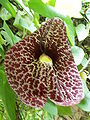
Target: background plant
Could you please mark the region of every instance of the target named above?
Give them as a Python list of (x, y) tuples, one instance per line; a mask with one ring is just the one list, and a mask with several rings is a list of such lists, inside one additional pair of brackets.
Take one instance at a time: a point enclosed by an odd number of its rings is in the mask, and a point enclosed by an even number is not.
[[(43, 0), (44, 1), (38, 0), (14, 0), (16, 1), (10, 0), (0, 0), (0, 120), (30, 120), (46, 120), (60, 119), (60, 118), (64, 119), (66, 118), (67, 120), (72, 119), (72, 118), (76, 120), (79, 119), (89, 119), (90, 105), (90, 91), (89, 93), (90, 87), (90, 81), (89, 77), (90, 67), (89, 62), (90, 62), (89, 58), (90, 50), (90, 1), (88, 0), (82, 0), (82, 4), (81, 5), (82, 7), (80, 13), (81, 13), (80, 18), (75, 13), (75, 16), (71, 15), (63, 15), (62, 12), (56, 10), (56, 5), (55, 7), (56, 0), (50, 0), (46, 2)], [(46, 104), (43, 109), (36, 109), (25, 106), (19, 99), (15, 94), (8, 84), (4, 70), (4, 64), (3, 66), (4, 58), (5, 54), (8, 49), (21, 39), (25, 37), (28, 33), (29, 35), (33, 32), (39, 28), (44, 21), (48, 19), (54, 17), (58, 17), (63, 20), (66, 25), (67, 29), (67, 33), (72, 50), (73, 55), (84, 85), (84, 88), (85, 98), (81, 101), (82, 102), (74, 107), (65, 107), (57, 106), (48, 100)]]

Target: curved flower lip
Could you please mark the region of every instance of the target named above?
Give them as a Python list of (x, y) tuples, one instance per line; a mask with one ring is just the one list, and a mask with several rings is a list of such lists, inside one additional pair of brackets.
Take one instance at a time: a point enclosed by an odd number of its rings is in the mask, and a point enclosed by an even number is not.
[[(76, 104), (80, 102), (84, 97), (83, 87), (81, 79), (76, 66), (74, 60), (68, 40), (64, 23), (59, 19), (57, 18), (56, 18), (48, 20), (44, 25), (41, 26), (39, 30), (35, 31), (31, 36), (28, 36), (11, 47), (11, 48), (6, 54), (4, 63), (5, 67), (5, 70), (7, 77), (9, 83), (12, 88), (24, 103), (32, 107), (37, 107), (42, 108), (45, 104), (47, 100), (48, 99), (49, 99), (53, 102), (58, 105), (67, 106), (71, 106)], [(52, 66), (48, 64), (40, 62), (39, 57), (44, 53), (52, 59), (53, 64)]]

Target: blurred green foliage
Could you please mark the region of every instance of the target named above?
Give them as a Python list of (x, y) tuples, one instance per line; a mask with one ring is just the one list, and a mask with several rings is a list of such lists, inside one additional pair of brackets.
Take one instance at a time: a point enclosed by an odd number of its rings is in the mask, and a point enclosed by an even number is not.
[[(78, 18), (78, 22), (76, 22), (76, 18), (71, 18), (67, 15), (68, 16), (65, 16), (61, 13), (55, 10), (55, 8), (54, 8), (56, 0), (49, 0), (49, 1), (45, 3), (41, 0), (14, 0), (16, 1), (10, 0), (0, 0), (1, 7), (0, 8), (0, 36), (0, 120), (48, 120), (52, 120), (56, 118), (58, 117), (56, 116), (63, 116), (65, 115), (72, 116), (72, 111), (71, 107), (67, 107), (57, 106), (49, 100), (48, 100), (43, 109), (36, 109), (28, 107), (21, 102), (10, 87), (8, 83), (5, 75), (3, 62), (6, 51), (17, 42), (25, 36), (25, 35), (30, 34), (36, 30), (41, 26), (41, 22), (43, 22), (43, 17), (45, 21), (46, 20), (50, 18), (57, 17), (63, 20), (65, 24), (67, 29), (67, 33), (72, 50), (73, 55), (79, 71), (80, 71), (84, 70), (87, 66), (90, 60), (87, 59), (89, 59), (89, 55), (88, 50), (90, 50), (90, 48), (85, 47), (83, 44), (87, 38), (88, 39), (90, 40), (90, 7), (89, 9), (90, 3), (87, 1), (83, 0), (82, 4), (81, 15), (82, 13), (82, 18)], [(84, 80), (83, 79), (84, 87), (85, 97), (81, 102), (81, 103), (77, 105), (79, 108), (85, 111), (90, 112), (90, 93), (87, 87), (86, 81)], [(81, 21), (83, 20), (84, 22)]]

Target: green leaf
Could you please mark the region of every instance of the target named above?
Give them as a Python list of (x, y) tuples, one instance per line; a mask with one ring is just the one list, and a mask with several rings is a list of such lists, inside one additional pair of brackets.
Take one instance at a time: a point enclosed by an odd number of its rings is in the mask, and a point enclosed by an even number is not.
[(7, 42), (12, 46), (13, 44), (12, 40), (6, 31), (1, 31), (1, 33)]
[(16, 15), (16, 13), (10, 2), (7, 0), (0, 0), (0, 4), (4, 7), (10, 12), (13, 17), (17, 16)]
[(48, 5), (43, 3), (41, 0), (29, 0), (28, 4), (29, 2), (29, 8), (32, 9), (39, 14), (40, 14), (45, 17), (53, 18), (54, 17), (58, 17), (62, 19), (63, 21), (65, 17), (66, 16), (64, 16), (54, 9), (54, 7)]
[(71, 107), (58, 106), (58, 114), (61, 116), (66, 115), (70, 115), (68, 116), (72, 115)]
[(1, 48), (3, 52), (4, 51), (3, 47), (0, 43), (0, 50)]
[[(90, 21), (90, 8), (86, 11), (86, 15), (89, 21)], [(90, 4), (90, 3), (89, 2), (89, 4)]]
[(90, 93), (87, 87), (86, 82), (85, 80), (81, 80), (83, 81), (84, 90), (85, 96), (83, 100), (77, 105), (78, 107), (85, 111), (90, 112)]
[(18, 12), (15, 19), (14, 24), (14, 26), (18, 27), (19, 29), (23, 29), (24, 28), (30, 31), (30, 32), (34, 32), (36, 30), (36, 26), (35, 28), (33, 21), (32, 23), (32, 18), (29, 18), (31, 17), (27, 14), (25, 14), (25, 11), (20, 12), (22, 11), (18, 11)]
[(29, 24), (26, 24), (28, 23), (23, 20), (23, 19), (20, 21), (20, 25), (24, 28), (28, 30), (33, 33), (35, 30), (36, 32), (36, 27), (34, 25), (32, 21), (29, 26)]
[(40, 26), (39, 21), (40, 17), (38, 13), (34, 12), (33, 17), (33, 23), (35, 24), (36, 28), (39, 28)]
[(83, 67), (80, 63), (77, 67), (79, 72), (80, 72)]
[(5, 42), (2, 37), (0, 33), (0, 54), (2, 57), (3, 60), (4, 58), (4, 50), (2, 45), (4, 44), (5, 46)]
[(5, 71), (0, 70), (0, 96), (3, 102), (5, 108), (7, 112), (10, 119), (11, 120), (16, 120), (15, 107), (15, 95), (13, 91), (10, 87), (7, 81), (6, 76), (4, 72)]
[(6, 45), (6, 43), (4, 39), (2, 37), (0, 33), (0, 44), (2, 45)]
[(4, 50), (2, 45), (0, 43), (0, 53), (2, 57), (3, 60), (4, 57)]
[(84, 90), (84, 91), (85, 96), (88, 92), (89, 94), (89, 90), (86, 83), (86, 80), (82, 79)]
[(22, 19), (22, 16), (20, 16), (24, 13), (18, 10), (17, 14), (16, 15), (15, 20), (13, 24), (13, 25), (19, 29), (23, 29), (22, 28), (20, 24), (20, 19)]
[(80, 104), (77, 105), (78, 107), (87, 112), (90, 112), (90, 93), (88, 93), (85, 97), (80, 103)]
[(28, 1), (30, 0), (22, 0), (22, 1), (25, 6), (28, 6)]
[(90, 27), (90, 21), (89, 21), (86, 26), (86, 29), (89, 35)]
[(4, 29), (12, 40), (12, 41), (14, 45), (14, 35), (4, 20), (3, 29), (4, 27)]
[(19, 41), (21, 39), (19, 37), (15, 36), (8, 26), (4, 20), (3, 28), (6, 32), (12, 41), (11, 45), (12, 45)]
[(55, 6), (56, 0), (49, 0), (47, 3), (48, 5)]
[(6, 9), (2, 7), (0, 10), (0, 16), (2, 20), (9, 20), (12, 16)]
[[(23, 4), (23, 0), (15, 0), (26, 12), (31, 16), (29, 17), (33, 17), (33, 16), (28, 7)], [(26, 0), (24, 1), (28, 1), (30, 0)]]
[(85, 29), (85, 25), (84, 24), (80, 24), (76, 27), (76, 31), (79, 42), (80, 41), (84, 40), (88, 35), (89, 31), (90, 30)]
[(52, 115), (53, 113), (53, 115), (57, 115), (58, 114), (57, 107), (54, 103), (49, 100), (48, 99), (43, 109), (47, 111), (48, 113)]
[(66, 26), (67, 30), (66, 28), (67, 32), (67, 35), (69, 39), (69, 41), (71, 45), (71, 46), (75, 45), (75, 36), (76, 34), (74, 26), (70, 17), (68, 15), (65, 19)]
[(71, 49), (72, 49), (72, 53), (74, 58), (74, 60), (77, 66), (78, 65), (82, 62), (84, 56), (84, 52), (83, 49), (77, 46), (72, 46)]
[(53, 115), (52, 115), (48, 113), (47, 114), (46, 120), (52, 120), (53, 119)]
[(83, 67), (87, 65), (86, 64), (88, 60), (84, 57), (81, 63)]
[(4, 71), (4, 64), (2, 63), (0, 63), (0, 70)]
[(82, 66), (80, 70), (78, 71), (81, 72), (88, 66), (88, 65), (90, 61), (90, 57), (88, 60), (84, 57), (81, 63)]

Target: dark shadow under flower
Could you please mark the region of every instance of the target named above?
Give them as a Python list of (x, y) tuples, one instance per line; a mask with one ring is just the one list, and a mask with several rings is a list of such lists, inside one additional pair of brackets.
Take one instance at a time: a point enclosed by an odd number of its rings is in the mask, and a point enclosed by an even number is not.
[(55, 18), (55, 19), (48, 20), (45, 24), (41, 26), (39, 30), (35, 31), (34, 33), (17, 43), (6, 53), (5, 60), (4, 65), (5, 63), (5, 69), (8, 81), (10, 85), (14, 90), (16, 93), (24, 103), (30, 106), (42, 108), (48, 99), (49, 99), (55, 103), (55, 104), (65, 106), (71, 106), (75, 104), (78, 104), (84, 97), (82, 82), (73, 58), (70, 46), (68, 42), (68, 40), (64, 23), (59, 19)]

